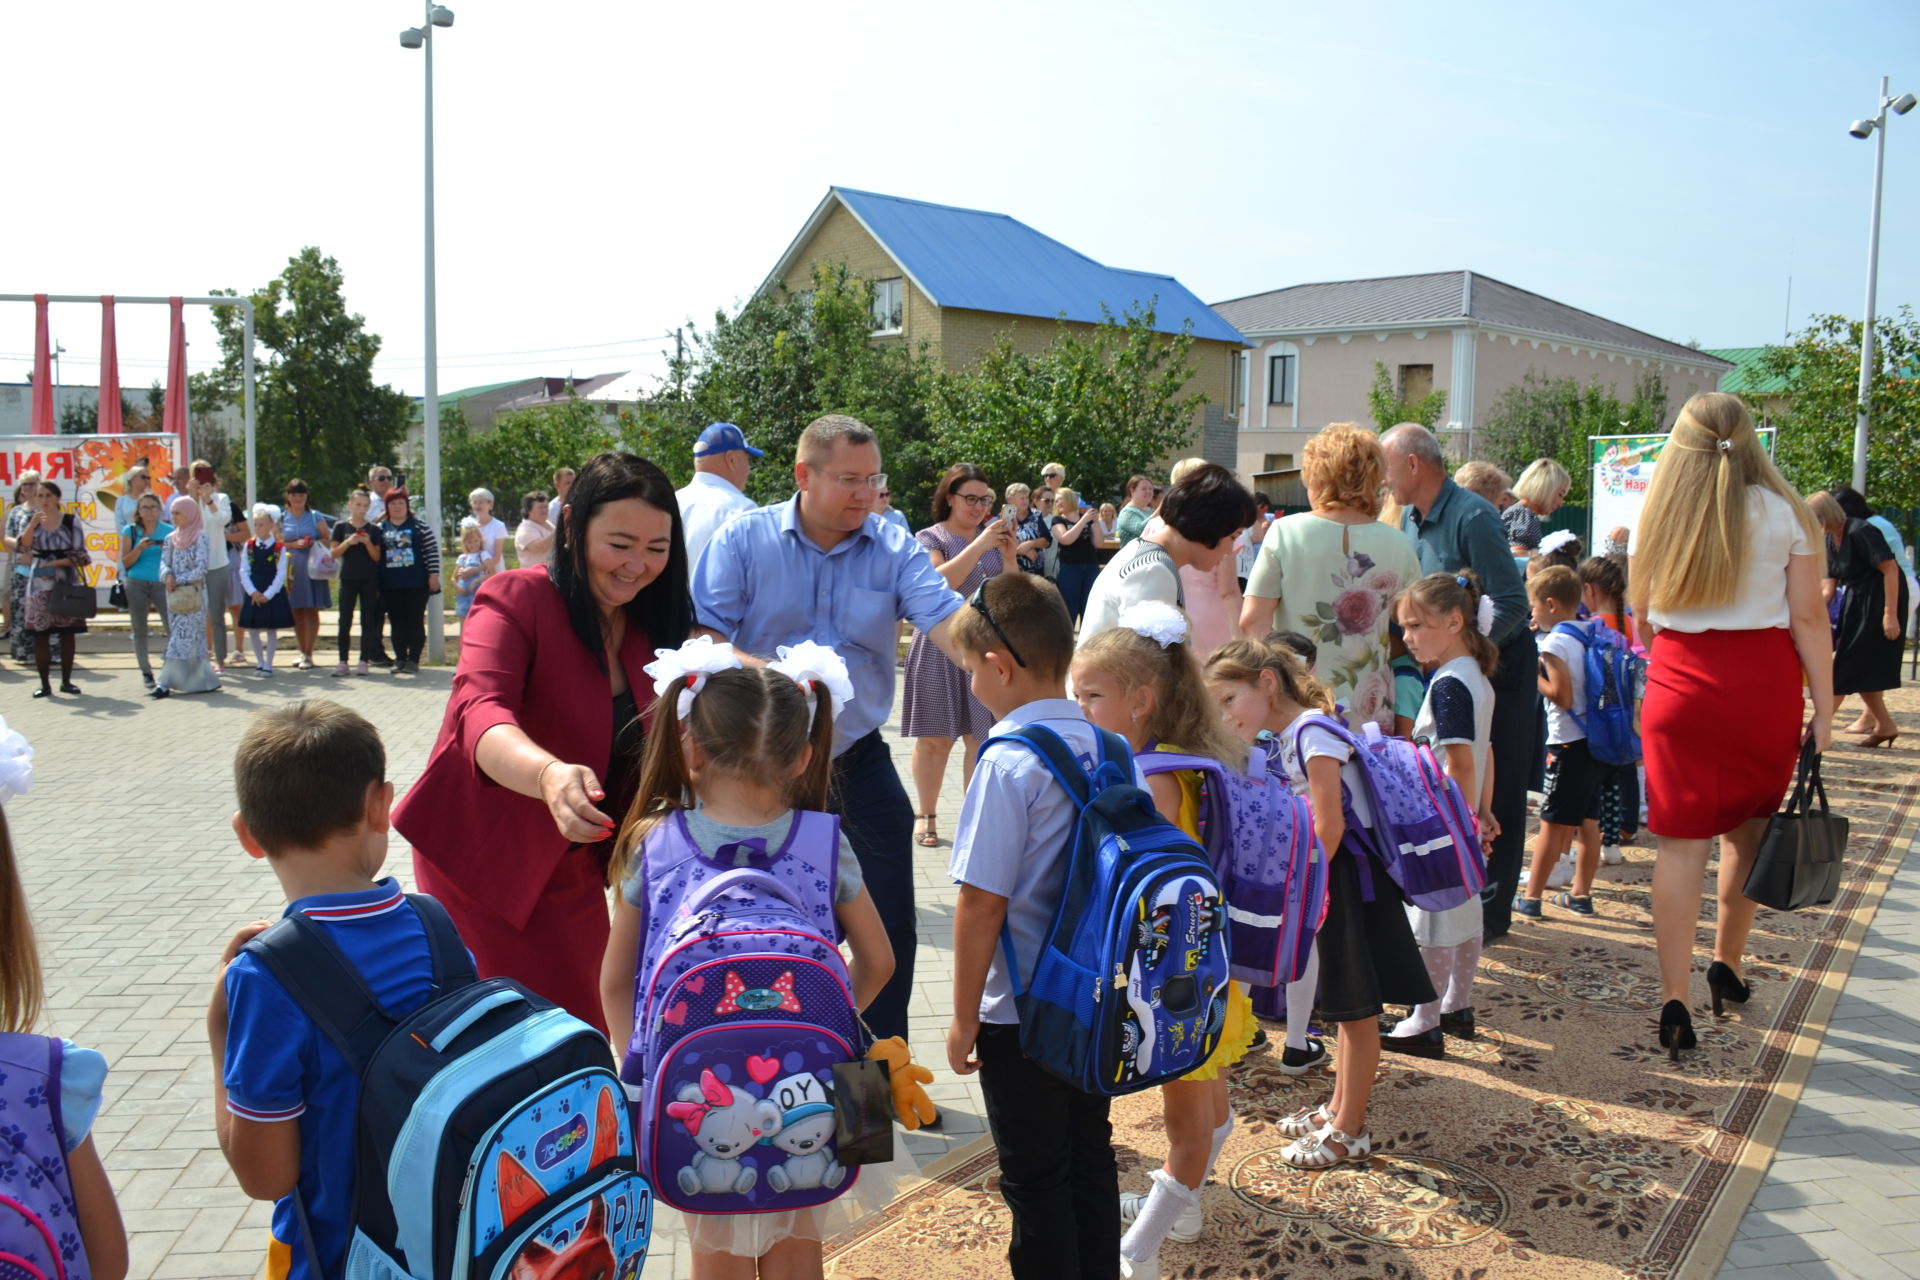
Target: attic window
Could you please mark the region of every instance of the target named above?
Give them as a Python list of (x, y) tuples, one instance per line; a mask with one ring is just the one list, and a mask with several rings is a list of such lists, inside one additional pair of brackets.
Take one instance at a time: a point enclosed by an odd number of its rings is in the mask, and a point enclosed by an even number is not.
[(872, 287), (872, 313), (875, 334), (896, 334), (902, 332), (904, 308), (903, 280), (898, 278), (873, 281)]

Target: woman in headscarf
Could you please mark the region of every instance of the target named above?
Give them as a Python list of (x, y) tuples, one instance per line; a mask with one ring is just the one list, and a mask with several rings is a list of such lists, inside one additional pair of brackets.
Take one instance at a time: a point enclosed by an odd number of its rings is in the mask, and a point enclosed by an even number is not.
[(173, 532), (168, 535), (161, 557), (162, 582), (168, 592), (167, 641), (162, 667), (151, 695), (158, 700), (174, 693), (211, 692), (222, 686), (209, 660), (206, 618), (209, 545), (200, 503), (183, 493), (173, 498), (169, 511)]

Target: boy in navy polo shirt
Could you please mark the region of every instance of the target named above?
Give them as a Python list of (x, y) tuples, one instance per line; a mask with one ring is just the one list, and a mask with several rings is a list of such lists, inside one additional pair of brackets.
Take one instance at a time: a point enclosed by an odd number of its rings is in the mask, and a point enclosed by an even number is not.
[[(393, 878), (377, 879), (386, 857), (393, 788), (384, 778), (384, 745), (371, 723), (341, 705), (317, 700), (254, 715), (237, 751), (234, 776), (240, 805), (232, 826), (248, 854), (267, 859), (288, 898), (287, 915), (298, 911), (318, 923), (365, 979), (376, 999), (396, 1018), (422, 1005), (430, 994), (433, 970), (424, 926)], [(267, 1280), (313, 1280), (292, 1194), (297, 1184), (313, 1234), (312, 1249), (326, 1275), (338, 1275), (346, 1254), (354, 1183), (358, 1077), (336, 1048), (256, 959), (240, 950), (269, 924), (263, 920), (242, 927), (226, 945), (207, 1017), (215, 1064), (215, 1114), (219, 1144), (245, 1193), (275, 1202), (266, 1271)]]

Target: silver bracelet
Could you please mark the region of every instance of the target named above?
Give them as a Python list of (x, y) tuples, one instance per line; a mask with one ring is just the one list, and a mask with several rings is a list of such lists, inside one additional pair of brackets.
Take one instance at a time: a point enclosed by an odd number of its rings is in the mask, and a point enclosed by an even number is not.
[(545, 764), (536, 776), (536, 794), (543, 794), (544, 773), (550, 768), (563, 762), (556, 756)]

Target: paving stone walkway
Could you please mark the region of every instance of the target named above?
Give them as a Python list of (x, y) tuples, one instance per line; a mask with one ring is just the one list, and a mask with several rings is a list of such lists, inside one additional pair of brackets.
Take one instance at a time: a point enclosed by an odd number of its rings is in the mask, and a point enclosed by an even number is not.
[[(36, 787), (7, 809), (39, 935), (49, 997), (43, 1028), (104, 1052), (113, 1068), (95, 1134), (131, 1234), (133, 1278), (255, 1276), (263, 1258), (269, 1205), (247, 1201), (235, 1185), (215, 1144), (204, 1014), (219, 950), (238, 924), (277, 915), (283, 903), (269, 869), (243, 854), (230, 832), (232, 751), (248, 713), (302, 697), (331, 696), (379, 724), (388, 747), (390, 776), (402, 792), (423, 766), (451, 685), (449, 671), (332, 680), (321, 671), (232, 677), (219, 695), (148, 702), (123, 639), (97, 635), (82, 642), (81, 698), (29, 699), (35, 680), (13, 663), (0, 663), (0, 710), (36, 747)], [(1920, 1025), (1909, 1013), (1920, 957), (1920, 858), (1909, 858), (1881, 909), (1773, 1170), (1751, 1209), (1722, 1274), (1740, 1280), (1920, 1275)], [(911, 1030), (915, 1058), (937, 1072), (929, 1091), (945, 1112), (941, 1131), (911, 1135), (907, 1145), (925, 1165), (985, 1132), (977, 1084), (954, 1077), (945, 1066), (954, 891), (945, 873), (961, 787), (956, 755), (940, 803), (942, 845), (917, 854), (921, 938)], [(689, 1275), (685, 1251), (661, 1248), (648, 1260), (646, 1280)], [(395, 838), (388, 869), (411, 887), (410, 859)], [(909, 743), (895, 741), (894, 757), (905, 778)]]

